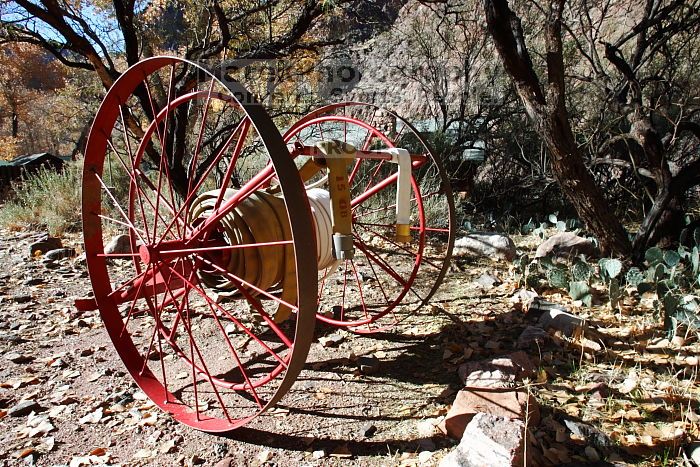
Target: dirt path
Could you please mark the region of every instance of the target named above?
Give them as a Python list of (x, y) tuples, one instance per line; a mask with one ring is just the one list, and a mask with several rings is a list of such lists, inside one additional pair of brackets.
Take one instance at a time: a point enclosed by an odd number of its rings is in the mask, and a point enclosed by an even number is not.
[[(103, 463), (125, 465), (213, 465), (225, 458), (233, 465), (413, 465), (436, 466), (456, 443), (434, 429), (461, 387), (456, 372), (460, 363), (511, 353), (522, 330), (538, 318), (522, 312), (511, 299), (515, 290), (505, 265), (462, 263), (455, 267), (431, 304), (390, 332), (365, 337), (318, 325), (307, 365), (292, 389), (276, 408), (226, 437), (205, 434), (175, 423), (151, 404), (132, 382), (115, 353), (96, 312), (78, 313), (72, 306), (74, 298), (85, 296), (90, 288), (86, 270), (78, 261), (64, 260), (52, 270), (27, 255), (32, 236), (0, 230), (0, 466), (29, 465), (87, 465)], [(567, 305), (604, 335), (604, 348), (594, 352), (554, 334), (549, 344), (527, 350), (537, 369), (537, 379), (526, 383), (539, 402), (542, 422), (528, 431), (529, 448), (541, 465), (586, 464), (599, 455), (618, 465), (642, 462), (646, 465), (682, 465), (682, 448), (699, 437), (700, 414), (697, 372), (700, 347), (696, 336), (688, 335), (679, 342), (664, 340), (663, 325), (644, 300), (632, 299), (623, 314), (612, 312), (602, 299), (594, 308), (576, 307), (558, 291), (543, 291), (546, 299)], [(474, 281), (485, 272), (500, 278), (504, 284), (485, 290)], [(380, 363), (371, 371), (359, 371), (358, 358), (371, 355)], [(340, 334), (339, 344), (326, 348), (317, 340), (332, 333)], [(573, 432), (570, 423), (585, 428), (588, 439)], [(63, 242), (78, 248), (76, 236)], [(604, 445), (591, 453), (591, 443)]]
[[(86, 295), (89, 285), (84, 266), (65, 259), (57, 269), (47, 269), (37, 260), (28, 260), (27, 253), (32, 237), (2, 231), (0, 287), (0, 350), (4, 356), (0, 377), (0, 414), (4, 414), (22, 400), (36, 401), (36, 416), (4, 416), (0, 421), (0, 465), (35, 461), (37, 465), (87, 464), (91, 452), (94, 460), (131, 465), (213, 464), (226, 456), (236, 459), (234, 465), (269, 463), (280, 465), (306, 463), (310, 465), (409, 465), (419, 463), (418, 453), (429, 450), (420, 459), (426, 465), (436, 464), (454, 443), (433, 433), (433, 425), (446, 411), (459, 384), (455, 372), (459, 360), (443, 360), (444, 349), (458, 340), (468, 343), (470, 336), (443, 313), (430, 313), (431, 308), (388, 333), (367, 337), (342, 332), (342, 343), (328, 348), (314, 342), (305, 371), (277, 409), (227, 437), (212, 436), (178, 425), (152, 406), (132, 383), (115, 354), (96, 312), (78, 313), (71, 307), (74, 298)], [(482, 302), (479, 309), (467, 305), (475, 296), (461, 285), (470, 281), (466, 273), (455, 273), (436, 299), (460, 321), (489, 310), (489, 302)], [(380, 361), (377, 371), (367, 375), (358, 370), (357, 357), (372, 355)], [(318, 336), (337, 331), (319, 325)], [(478, 354), (483, 343), (474, 342)]]

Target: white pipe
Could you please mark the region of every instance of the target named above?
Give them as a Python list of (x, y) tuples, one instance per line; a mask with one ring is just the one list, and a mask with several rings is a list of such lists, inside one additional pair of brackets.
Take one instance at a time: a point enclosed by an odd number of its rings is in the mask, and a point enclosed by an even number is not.
[(400, 148), (391, 148), (385, 151), (392, 156), (391, 162), (398, 164), (396, 200), (396, 237), (399, 242), (410, 242), (410, 238), (411, 190), (411, 178), (412, 164), (410, 154), (406, 149)]
[(311, 207), (317, 241), (317, 258), (320, 271), (332, 265), (334, 261), (333, 255), (332, 238), (333, 236), (331, 210), (331, 201), (329, 191), (318, 188), (312, 188), (306, 190)]

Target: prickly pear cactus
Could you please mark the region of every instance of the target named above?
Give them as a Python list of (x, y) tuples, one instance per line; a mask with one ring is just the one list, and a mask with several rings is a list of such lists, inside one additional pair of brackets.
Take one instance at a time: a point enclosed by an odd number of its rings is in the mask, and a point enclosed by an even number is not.
[(625, 278), (626, 280), (626, 284), (633, 287), (636, 287), (645, 280), (644, 275), (642, 271), (639, 268), (633, 267), (627, 271)]
[(581, 260), (577, 260), (573, 265), (571, 271), (572, 277), (574, 281), (579, 281), (588, 282), (592, 273), (592, 269), (589, 264)]
[(554, 288), (567, 289), (569, 285), (569, 280), (568, 275), (566, 270), (561, 268), (552, 268), (547, 271), (547, 279), (550, 286)]

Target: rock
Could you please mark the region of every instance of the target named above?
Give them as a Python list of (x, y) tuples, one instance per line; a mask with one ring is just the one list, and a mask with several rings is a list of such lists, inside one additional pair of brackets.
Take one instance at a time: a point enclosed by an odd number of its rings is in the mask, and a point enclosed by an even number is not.
[(379, 370), (380, 362), (375, 356), (371, 355), (372, 356), (362, 356), (358, 357), (357, 362), (360, 372), (366, 375), (370, 375), (375, 374)]
[(336, 333), (319, 338), (319, 341), (323, 347), (333, 347), (338, 345), (343, 342), (345, 338), (342, 334)]
[(541, 348), (544, 344), (550, 340), (550, 336), (543, 328), (536, 326), (527, 326), (521, 333), (516, 342), (516, 348), (522, 350), (537, 348)]
[(535, 367), (528, 355), (521, 351), (518, 351), (502, 357), (465, 363), (458, 368), (458, 375), (461, 381), (465, 386), (476, 387), (501, 388), (510, 387), (514, 385), (516, 381), (534, 376), (535, 372)]
[(54, 237), (46, 236), (46, 237), (29, 245), (29, 253), (31, 257), (35, 256), (39, 252), (43, 254), (51, 250), (58, 249), (62, 247), (62, 243), (60, 239)]
[(613, 446), (613, 443), (607, 435), (594, 427), (590, 425), (572, 420), (566, 419), (564, 422), (565, 426), (570, 430), (572, 434), (579, 438), (584, 439), (590, 445), (606, 450)]
[(592, 462), (599, 462), (601, 458), (599, 454), (595, 448), (591, 446), (587, 446), (584, 450), (584, 453), (587, 459)]
[(44, 410), (44, 408), (34, 400), (27, 400), (23, 401), (8, 409), (7, 415), (13, 417), (19, 417), (28, 415), (32, 412), (39, 412)]
[(48, 260), (44, 259), (43, 261), (42, 259), (42, 263), (46, 269), (56, 269), (60, 267), (60, 264), (53, 260)]
[(490, 289), (502, 283), (499, 279), (495, 277), (488, 274), (483, 274), (478, 278), (474, 282), (485, 289)]
[(547, 256), (574, 256), (579, 254), (583, 254), (589, 257), (596, 257), (600, 254), (591, 240), (579, 236), (572, 232), (561, 232), (550, 237), (539, 245), (535, 254), (535, 258)]
[(460, 238), (455, 241), (454, 250), (454, 254), (458, 256), (463, 256), (467, 255), (483, 257), (488, 257), (502, 260), (511, 261), (516, 257), (516, 247), (512, 240), (508, 236), (497, 233), (485, 232), (474, 232)]
[(523, 389), (483, 388), (466, 388), (458, 392), (453, 404), (439, 428), (449, 436), (455, 439), (461, 439), (467, 425), (479, 412), (510, 419), (527, 420), (529, 425), (533, 426), (538, 424), (540, 418), (538, 405), (534, 397)]
[(26, 303), (31, 301), (32, 300), (32, 296), (31, 295), (21, 294), (16, 294), (11, 297), (11, 300), (16, 303)]
[(71, 258), (76, 256), (76, 250), (72, 248), (57, 248), (59, 249), (54, 249), (47, 252), (44, 255), (46, 259), (56, 261), (66, 258)]
[(26, 286), (32, 286), (40, 284), (44, 282), (44, 279), (38, 277), (34, 278), (29, 277), (31, 278), (26, 279), (22, 284)]
[(375, 425), (371, 424), (366, 424), (361, 428), (360, 433), (363, 438), (369, 438), (373, 436), (377, 431), (377, 427)]
[(420, 439), (418, 443), (418, 450), (423, 452), (428, 451), (428, 452), (433, 451), (436, 449), (436, 445), (434, 441), (430, 438), (426, 438), (424, 439)]
[(577, 331), (579, 329), (585, 326), (584, 320), (574, 315), (559, 309), (551, 309), (541, 316), (538, 322), (538, 325), (545, 329), (551, 329), (557, 331), (561, 331), (564, 335), (573, 336)]
[(315, 459), (320, 459), (326, 457), (326, 454), (324, 450), (315, 450), (317, 451), (313, 451), (312, 456)]
[(14, 363), (19, 364), (29, 363), (35, 359), (33, 356), (20, 354), (20, 353), (13, 352), (5, 354), (4, 358)]
[(236, 461), (237, 460), (232, 457), (227, 457), (220, 460), (215, 464), (214, 463), (214, 467), (235, 467), (238, 465)]
[(551, 310), (557, 310), (567, 312), (567, 310), (564, 306), (547, 301), (536, 295), (527, 305), (525, 309), (526, 313), (542, 313), (547, 312)]
[(700, 466), (700, 442), (696, 441), (686, 446), (685, 451), (687, 456), (696, 466)]
[(109, 243), (105, 246), (104, 251), (107, 254), (126, 254), (131, 253), (131, 243), (130, 236), (125, 234), (121, 234), (116, 236), (111, 239)]
[(441, 460), (439, 467), (504, 467), (528, 465), (524, 459), (524, 436), (525, 426), (522, 421), (505, 418), (483, 413), (478, 413), (466, 428), (458, 446)]

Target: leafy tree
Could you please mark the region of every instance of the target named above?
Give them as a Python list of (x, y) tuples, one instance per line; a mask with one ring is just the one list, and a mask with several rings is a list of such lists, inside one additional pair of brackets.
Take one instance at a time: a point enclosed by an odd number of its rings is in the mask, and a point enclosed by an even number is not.
[[(647, 0), (642, 8), (635, 1), (554, 0), (543, 5), (533, 1), (524, 2), (524, 7), (543, 23), (543, 59), (530, 53), (540, 45), (534, 37), (527, 42), (521, 17), (511, 9), (507, 0), (484, 0), (488, 28), (505, 69), (512, 80), (533, 126), (546, 145), (551, 156), (551, 167), (565, 195), (592, 232), (598, 237), (604, 252), (641, 257), (646, 248), (667, 235), (677, 237), (678, 221), (672, 230), (673, 210), (680, 211), (685, 193), (700, 182), (700, 160), (697, 156), (698, 132), (697, 116), (698, 106), (697, 85), (693, 86), (692, 63), (697, 63), (698, 1)], [(596, 184), (587, 164), (605, 164), (631, 171), (634, 177), (641, 178), (650, 206), (631, 244), (616, 212), (606, 201), (602, 188)], [(593, 150), (581, 141), (591, 141), (595, 141)], [(578, 93), (585, 95), (585, 100), (574, 100)], [(579, 105), (573, 113), (571, 107), (576, 101)], [(598, 98), (604, 105), (597, 107)]]
[[(16, 43), (18, 44), (5, 44), (0, 51), (0, 106), (3, 110), (0, 115), (10, 118), (8, 134), (2, 136), (0, 158), (11, 159), (27, 148), (27, 139), (32, 139), (35, 128), (33, 124), (37, 103), (44, 102), (46, 96), (64, 86), (64, 70), (56, 64), (52, 57), (41, 48), (28, 44)], [(21, 135), (20, 128), (20, 123), (24, 123), (25, 130)]]
[[(331, 4), (322, 0), (307, 0), (302, 2), (291, 0), (214, 0), (210, 2), (195, 2), (188, 0), (168, 0), (144, 4), (131, 0), (73, 2), (66, 0), (14, 0), (3, 2), (0, 35), (4, 42), (31, 44), (41, 47), (66, 66), (95, 73), (105, 89), (110, 87), (125, 68), (146, 57), (169, 51), (193, 60), (210, 63), (225, 70), (239, 67), (242, 60), (249, 64), (256, 61), (285, 58), (293, 65), (306, 55), (328, 45), (337, 43), (341, 40), (325, 32), (321, 20), (332, 11)], [(176, 129), (186, 128), (188, 112), (179, 112), (174, 116), (173, 133), (166, 140), (169, 147), (164, 153), (173, 155), (181, 134)], [(182, 157), (170, 156), (167, 161), (175, 177), (176, 188), (184, 189), (187, 161)], [(142, 89), (138, 94), (141, 114), (153, 118), (152, 100)], [(128, 129), (136, 138), (144, 134), (133, 109), (126, 116)], [(177, 78), (172, 84), (176, 89), (187, 89), (197, 77), (189, 73)], [(156, 82), (154, 96), (166, 96), (170, 83)], [(159, 164), (160, 151), (150, 150), (148, 154), (153, 163)]]

